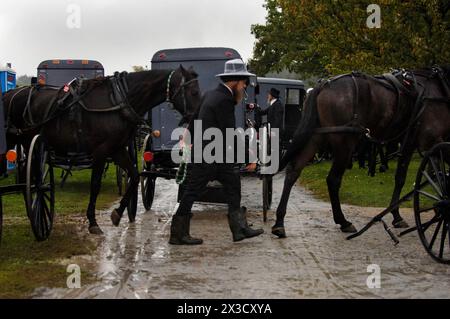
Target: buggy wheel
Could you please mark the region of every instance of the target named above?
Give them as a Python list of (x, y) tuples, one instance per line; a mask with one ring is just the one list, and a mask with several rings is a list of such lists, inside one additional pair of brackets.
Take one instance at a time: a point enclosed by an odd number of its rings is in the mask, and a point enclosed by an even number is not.
[(442, 143), (435, 146), (433, 149), (426, 153), (417, 174), (414, 191), (414, 210), (417, 229), (420, 239), (428, 254), (435, 260), (441, 263), (450, 264), (450, 173), (449, 169), (450, 163), (450, 143)]
[(272, 188), (273, 180), (271, 175), (264, 175), (263, 178), (263, 221), (267, 223), (267, 213), (271, 206), (272, 200)]
[(156, 178), (150, 177), (146, 177), (142, 176), (141, 179), (141, 192), (143, 204), (147, 212), (151, 209), (152, 205), (154, 199), (155, 191)]
[[(156, 177), (152, 177), (143, 175), (145, 176), (141, 176), (141, 192), (144, 208), (148, 211), (151, 209), (154, 198), (155, 192)], [(151, 150), (152, 148), (151, 139), (151, 135), (147, 135), (144, 140), (142, 154), (144, 154), (146, 150)], [(152, 163), (148, 163), (142, 158), (142, 172), (147, 172), (152, 171), (153, 167)]]
[(33, 232), (38, 241), (42, 241), (48, 238), (52, 230), (54, 214), (55, 190), (53, 168), (50, 161), (50, 155), (44, 140), (41, 135), (36, 135), (33, 139), (28, 154), (26, 172), (26, 202), (27, 214), (30, 221)]
[[(136, 185), (136, 188), (132, 190), (131, 196), (128, 204), (127, 209), (129, 220), (132, 224), (135, 220), (137, 211), (138, 193), (138, 188)], [(135, 137), (133, 137), (130, 141), (128, 148), (129, 155), (131, 160), (134, 167), (138, 170), (137, 157), (137, 153)], [(127, 189), (130, 182), (130, 179), (127, 173), (126, 176), (126, 184), (125, 182), (126, 188), (124, 189)]]

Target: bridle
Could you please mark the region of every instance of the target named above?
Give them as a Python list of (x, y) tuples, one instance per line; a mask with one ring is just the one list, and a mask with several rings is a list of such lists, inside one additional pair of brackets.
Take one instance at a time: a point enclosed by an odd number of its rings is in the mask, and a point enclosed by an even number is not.
[(167, 84), (166, 97), (166, 101), (169, 105), (172, 109), (173, 108), (174, 102), (173, 102), (176, 96), (181, 93), (182, 94), (182, 98), (184, 110), (184, 114), (182, 115), (186, 115), (187, 111), (187, 104), (185, 92), (185, 87), (190, 84), (198, 81), (197, 77), (186, 82), (186, 79), (184, 75), (182, 75), (182, 78), (179, 86), (173, 94), (174, 95), (170, 96), (171, 82), (172, 78), (176, 71), (177, 70), (173, 70), (169, 75), (168, 77)]

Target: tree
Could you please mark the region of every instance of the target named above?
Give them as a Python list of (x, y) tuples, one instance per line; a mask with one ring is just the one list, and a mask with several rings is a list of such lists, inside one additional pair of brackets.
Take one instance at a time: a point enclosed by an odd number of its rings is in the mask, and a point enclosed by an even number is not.
[(138, 72), (145, 71), (145, 68), (142, 66), (132, 66), (133, 73), (134, 72)]
[(370, 14), (366, 10), (373, 0), (353, 0), (349, 1), (327, 0), (314, 1), (310, 0), (266, 0), (265, 6), (268, 12), (266, 25), (253, 25), (252, 32), (256, 38), (254, 57), (250, 62), (251, 67), (257, 72), (261, 74), (286, 68), (290, 71), (305, 75), (324, 76), (358, 70), (371, 73), (381, 73), (393, 68), (415, 68), (439, 64), (448, 64), (450, 60), (450, 0), (378, 0), (377, 4), (381, 7), (381, 28), (369, 28), (366, 22)]

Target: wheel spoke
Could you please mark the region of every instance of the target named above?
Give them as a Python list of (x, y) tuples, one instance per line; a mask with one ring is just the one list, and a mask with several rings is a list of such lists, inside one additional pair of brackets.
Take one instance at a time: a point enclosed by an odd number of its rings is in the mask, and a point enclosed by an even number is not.
[(438, 215), (435, 215), (431, 220), (427, 222), (422, 224), (421, 226), (424, 233), (430, 226), (431, 226), (437, 222), (441, 219)]
[(447, 225), (448, 224), (444, 223), (442, 234), (439, 253), (439, 258), (443, 259), (444, 248), (447, 232)]
[[(53, 222), (53, 216), (51, 211), (49, 207), (48, 206), (46, 201), (43, 201), (44, 209), (45, 216), (47, 220), (50, 224)], [(49, 227), (46, 228), (49, 229)]]
[(442, 150), (440, 150), (440, 165), (442, 169), (443, 174), (442, 175), (443, 183), (444, 187), (443, 188), (444, 194), (448, 196), (447, 182), (447, 178), (446, 176), (447, 172), (445, 163), (444, 158), (444, 156)]
[(429, 207), (420, 209), (419, 212), (419, 213), (423, 214), (422, 213), (430, 211), (435, 209), (434, 205), (433, 207)]
[[(47, 216), (45, 208), (45, 204), (44, 203), (43, 206), (41, 210), (41, 219), (43, 222), (43, 226), (44, 226), (42, 234), (43, 234), (45, 237), (47, 233), (49, 228), (48, 219), (47, 221)], [(45, 203), (45, 201), (43, 202)]]
[[(431, 178), (428, 173), (429, 172), (423, 171), (423, 174), (433, 188), (440, 197), (443, 197), (442, 192), (440, 188)], [(440, 184), (439, 180), (438, 178), (438, 181)]]
[(443, 219), (440, 219), (438, 225), (437, 225), (431, 240), (429, 244), (429, 247), (428, 247), (430, 251), (431, 251), (438, 234), (442, 225), (443, 221)]
[(441, 201), (441, 198), (439, 198), (433, 195), (421, 190), (420, 190), (417, 192), (427, 197), (436, 201)]
[(439, 186), (440, 195), (442, 198), (445, 183), (441, 180), (441, 174), (445, 171), (440, 170), (441, 167), (439, 167), (436, 165), (434, 157), (430, 157), (430, 162), (434, 171), (438, 183), (439, 184), (435, 186)]

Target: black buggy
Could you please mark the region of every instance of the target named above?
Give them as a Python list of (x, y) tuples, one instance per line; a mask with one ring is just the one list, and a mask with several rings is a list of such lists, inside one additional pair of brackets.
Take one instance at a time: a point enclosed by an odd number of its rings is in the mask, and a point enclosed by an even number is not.
[[(172, 132), (177, 128), (182, 115), (173, 110), (169, 103), (163, 103), (159, 106), (154, 108), (149, 116), (151, 131), (145, 138), (143, 145), (143, 157), (141, 177), (141, 188), (143, 203), (147, 211), (151, 208), (155, 192), (156, 178), (176, 179), (179, 184), (178, 199), (179, 201), (185, 188), (183, 183), (185, 170), (179, 170), (180, 166), (172, 161), (171, 154), (173, 150), (183, 152), (178, 140), (172, 138)], [(223, 72), (224, 65), (227, 60), (242, 58), (236, 50), (229, 48), (190, 48), (186, 49), (159, 50), (152, 58), (152, 69), (164, 69), (177, 67), (181, 64), (186, 68), (193, 67), (199, 75), (199, 84), (202, 92), (215, 88), (219, 82), (214, 75)], [(300, 119), (302, 102), (305, 92), (302, 81), (275, 79), (257, 78), (259, 85), (248, 88), (248, 98), (235, 108), (236, 126), (245, 130), (250, 127), (258, 128), (255, 120), (254, 105), (260, 100), (265, 100), (267, 91), (272, 87), (278, 88), (282, 93), (282, 99), (286, 102), (284, 127), (286, 134), (283, 140), (288, 141)], [(272, 196), (272, 176), (260, 174), (260, 167), (253, 173), (248, 173), (243, 165), (235, 167), (243, 174), (248, 174), (263, 179), (263, 197), (264, 219), (266, 219), (266, 212), (270, 207)], [(213, 181), (208, 184), (207, 190), (199, 196), (198, 202), (227, 203), (222, 185), (217, 182)], [(265, 128), (264, 138), (258, 136), (257, 143), (266, 143), (270, 148), (270, 126), (263, 124)], [(263, 109), (267, 107), (264, 103), (260, 103)]]
[[(0, 239), (1, 241), (3, 216), (2, 196), (8, 194), (23, 193), (27, 215), (30, 221), (33, 232), (37, 240), (40, 241), (47, 239), (50, 234), (53, 224), (55, 196), (55, 190), (53, 170), (53, 166), (50, 160), (49, 151), (44, 141), (40, 135), (36, 135), (33, 139), (27, 151), (28, 156), (24, 160), (24, 165), (16, 165), (16, 176), (21, 176), (25, 175), (25, 181), (18, 180), (13, 184), (6, 184), (2, 183), (0, 187)], [(22, 149), (23, 145), (16, 145), (14, 150), (7, 150), (6, 132), (3, 103), (1, 98), (0, 101), (0, 178), (3, 179), (8, 175), (8, 161), (14, 162), (19, 155), (17, 151)]]

